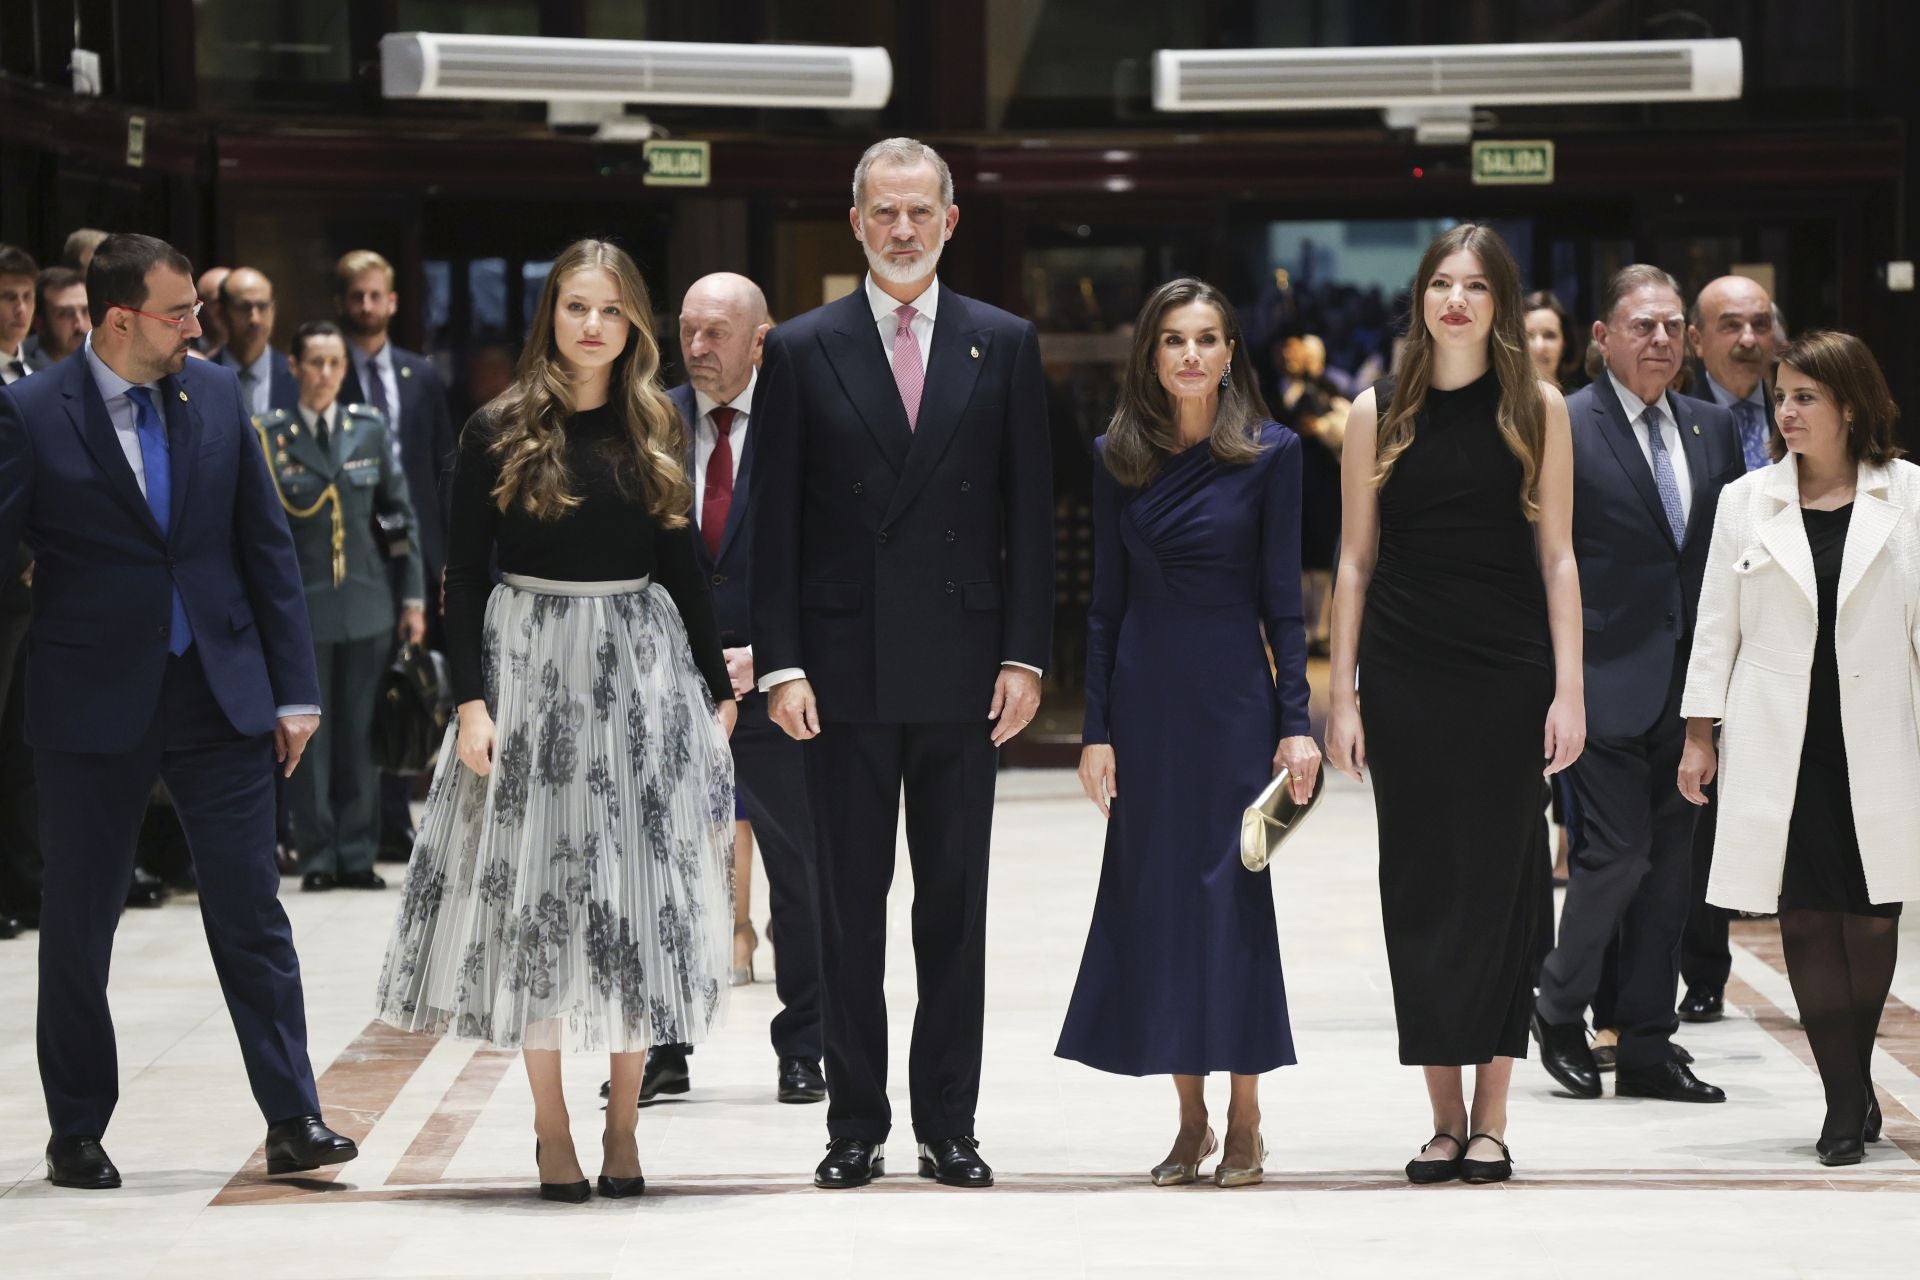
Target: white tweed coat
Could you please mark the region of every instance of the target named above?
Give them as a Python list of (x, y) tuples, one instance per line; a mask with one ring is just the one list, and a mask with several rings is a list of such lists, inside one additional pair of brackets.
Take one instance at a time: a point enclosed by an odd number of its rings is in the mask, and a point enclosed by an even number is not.
[[(1815, 571), (1799, 505), (1796, 460), (1791, 456), (1727, 485), (1719, 503), (1700, 601), (1681, 714), (1722, 720), (1717, 828), (1707, 900), (1722, 907), (1763, 913), (1776, 910), (1804, 733), (1817, 628)], [(1920, 467), (1898, 460), (1884, 467), (1861, 466), (1843, 554), (1835, 637), (1850, 792), (1868, 893), (1875, 904), (1920, 898), (1920, 588)]]

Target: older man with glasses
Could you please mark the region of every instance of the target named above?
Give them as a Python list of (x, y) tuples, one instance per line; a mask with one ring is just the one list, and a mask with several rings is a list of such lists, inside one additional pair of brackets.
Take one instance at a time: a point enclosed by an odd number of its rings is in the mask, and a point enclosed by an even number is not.
[(251, 415), (260, 419), (273, 410), (296, 411), (299, 403), (299, 389), (291, 373), (287, 355), (270, 344), (276, 318), (272, 283), (262, 272), (248, 266), (231, 270), (219, 287), (219, 308), (229, 335), (227, 343), (211, 358), (236, 372)]

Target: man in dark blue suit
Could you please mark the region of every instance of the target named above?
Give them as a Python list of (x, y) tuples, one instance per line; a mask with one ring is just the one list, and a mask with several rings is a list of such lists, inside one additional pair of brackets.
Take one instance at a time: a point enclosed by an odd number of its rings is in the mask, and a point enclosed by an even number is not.
[(1051, 449), (1037, 336), (1033, 324), (940, 286), (935, 266), (959, 218), (948, 167), (930, 147), (899, 137), (871, 146), (855, 170), (850, 222), (871, 267), (861, 289), (778, 327), (768, 338), (757, 394), (752, 607), (756, 672), (774, 723), (803, 743), (820, 888), (829, 1151), (814, 1173), (817, 1187), (860, 1187), (882, 1173), (891, 1113), (886, 1096), (885, 912), (902, 797), (914, 885), (913, 928), (919, 999), (908, 1071), (920, 1175), (957, 1187), (990, 1186), (993, 1176), (973, 1137), (981, 1063), (988, 855), (998, 748), (1028, 724), (1039, 707), (1041, 669), (1050, 651), (1053, 575)]
[(48, 1174), (57, 1185), (97, 1189), (119, 1186), (121, 1177), (100, 1143), (118, 1098), (117, 1057), (106, 991), (114, 933), (132, 871), (136, 832), (155, 777), (168, 785), (196, 864), (205, 930), (257, 1103), (269, 1124), (265, 1156), (271, 1174), (352, 1160), (355, 1145), (323, 1125), (308, 1051), (299, 967), (273, 861), (275, 759), (290, 776), (319, 720), (313, 650), (293, 546), (234, 375), (188, 356), (199, 308), (186, 258), (150, 236), (111, 235), (95, 253), (86, 282), (94, 328), (81, 355), (0, 394), (0, 547), (25, 540), (35, 553), (34, 616), (28, 635), (27, 735), (36, 752), (44, 862), (37, 1047), (51, 1126)]
[(1723, 1102), (1724, 1092), (1695, 1078), (1671, 1045), (1679, 944), (1688, 914), (1694, 810), (1679, 794), (1676, 775), (1686, 727), (1678, 712), (1719, 491), (1744, 470), (1729, 412), (1666, 391), (1679, 368), (1684, 318), (1678, 285), (1660, 268), (1634, 264), (1614, 274), (1592, 337), (1607, 366), (1596, 382), (1567, 398), (1575, 448), (1574, 538), (1581, 579), (1588, 742), (1570, 777), (1583, 815), (1556, 946), (1542, 967), (1534, 1023), (1546, 1070), (1575, 1097), (1598, 1097), (1602, 1091), (1584, 1027), (1609, 943), (1618, 935), (1616, 1094), (1689, 1102)]
[(243, 403), (250, 417), (262, 418), (275, 409), (296, 413), (300, 396), (286, 356), (270, 344), (277, 313), (271, 281), (257, 269), (242, 266), (229, 272), (219, 285), (218, 298), (230, 338), (210, 359), (234, 371), (241, 386)]
[[(446, 388), (431, 360), (391, 343), (389, 330), (399, 302), (391, 262), (372, 250), (354, 250), (342, 256), (335, 265), (335, 297), (341, 325), (349, 337), (349, 367), (338, 396), (341, 405), (364, 404), (379, 409), (388, 419), (389, 437), (413, 503), (415, 527), (412, 532), (427, 590), (428, 644), (439, 648), (440, 590), (451, 505), (451, 476), (457, 444)], [(381, 857), (404, 862), (410, 855), (415, 835), (410, 815), (411, 779), (383, 774), (381, 785)], [(396, 589), (407, 561), (395, 561)]]
[[(696, 281), (686, 294), (680, 314), (681, 351), (690, 382), (668, 392), (687, 429), (689, 473), (694, 487), (695, 555), (711, 584), (713, 604), (742, 716), (730, 741), (742, 807), (762, 852), (769, 888), (769, 935), (777, 938), (776, 989), (782, 1004), (770, 1027), (778, 1064), (776, 1098), (786, 1103), (818, 1102), (827, 1096), (821, 1065), (820, 959), (811, 822), (801, 747), (769, 719), (764, 697), (755, 692), (750, 590), (753, 547), (752, 495), (758, 437), (753, 406), (765, 336), (770, 328), (763, 291), (744, 276), (721, 272)], [(686, 1046), (660, 1046), (650, 1050), (641, 1101), (687, 1089)]]

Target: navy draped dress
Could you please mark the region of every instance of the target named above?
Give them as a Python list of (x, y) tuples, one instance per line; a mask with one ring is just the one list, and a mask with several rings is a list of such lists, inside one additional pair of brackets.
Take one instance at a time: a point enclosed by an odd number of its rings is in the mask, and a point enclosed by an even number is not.
[(1176, 454), (1142, 490), (1123, 490), (1101, 462), (1094, 483), (1095, 581), (1088, 625), (1084, 743), (1114, 746), (1116, 788), (1092, 924), (1056, 1054), (1109, 1072), (1131, 1075), (1263, 1072), (1295, 1062), (1283, 981), (1270, 872), (1251, 873), (1239, 861), (1240, 814), (1267, 783), (1279, 739), (1309, 733), (1300, 561), (1302, 448), (1293, 432), (1269, 422), (1261, 427), (1262, 454), (1250, 465), (1222, 466), (1204, 445)]

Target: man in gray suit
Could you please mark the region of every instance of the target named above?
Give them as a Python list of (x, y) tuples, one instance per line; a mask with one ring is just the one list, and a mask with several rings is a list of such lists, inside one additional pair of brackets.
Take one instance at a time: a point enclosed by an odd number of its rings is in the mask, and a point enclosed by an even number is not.
[[(290, 816), (306, 892), (344, 887), (380, 890), (386, 883), (373, 869), (378, 833), (378, 777), (369, 742), (379, 679), (389, 659), (396, 622), (396, 585), (372, 529), (375, 515), (399, 515), (410, 530), (415, 522), (407, 485), (389, 445), (385, 418), (369, 405), (336, 403), (348, 363), (344, 335), (332, 322), (312, 322), (297, 330), (289, 364), (300, 391), (296, 410), (276, 410), (259, 419), (257, 428), (295, 543), (311, 625), (322, 704), (321, 726), (308, 748), (306, 766), (287, 781)], [(398, 630), (401, 637), (418, 644), (425, 632), (424, 589), (419, 556), (408, 555), (399, 578)]]

